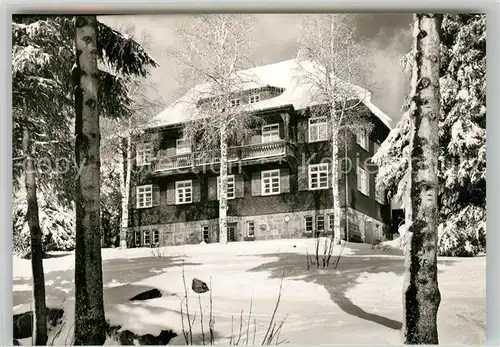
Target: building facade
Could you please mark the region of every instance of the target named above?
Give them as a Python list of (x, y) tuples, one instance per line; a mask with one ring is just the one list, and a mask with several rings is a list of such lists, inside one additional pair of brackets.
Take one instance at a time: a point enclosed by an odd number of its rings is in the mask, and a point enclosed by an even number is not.
[[(332, 235), (333, 213), (331, 158), (331, 144), (327, 138), (327, 117), (315, 115), (314, 105), (299, 104), (282, 76), (293, 60), (276, 64), (275, 69), (282, 69), (279, 81), (261, 81), (262, 86), (245, 89), (234, 103), (245, 103), (254, 107), (253, 111), (263, 122), (243, 144), (228, 147), (228, 241), (244, 241), (323, 236)], [(126, 235), (127, 247), (148, 247), (158, 245), (172, 245), (219, 242), (219, 218), (218, 186), (220, 157), (216, 148), (213, 152), (195, 152), (192, 145), (182, 138), (183, 120), (174, 103), (164, 111), (135, 143), (129, 211), (129, 225)], [(336, 236), (350, 241), (371, 243), (384, 239), (390, 227), (390, 206), (383, 193), (375, 189), (376, 168), (369, 160), (389, 132), (388, 118), (368, 101), (357, 106), (353, 112), (362, 112), (374, 126), (370, 134), (360, 131), (348, 135), (341, 148), (342, 165), (339, 165), (342, 209), (341, 234)], [(266, 66), (260, 80), (267, 79)]]

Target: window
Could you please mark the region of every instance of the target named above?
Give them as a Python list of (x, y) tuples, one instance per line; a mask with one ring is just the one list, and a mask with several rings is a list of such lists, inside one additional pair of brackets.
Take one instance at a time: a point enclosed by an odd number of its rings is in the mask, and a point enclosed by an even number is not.
[(209, 227), (205, 225), (206, 226), (202, 226), (202, 238), (205, 243), (209, 243)]
[(369, 176), (367, 172), (362, 168), (358, 166), (357, 171), (357, 189), (362, 193), (365, 195), (370, 196)]
[(151, 159), (153, 155), (153, 147), (151, 143), (138, 143), (136, 147), (136, 162), (138, 166), (150, 165), (151, 163)]
[(266, 143), (278, 141), (280, 140), (279, 131), (279, 124), (271, 124), (273, 125), (268, 125), (262, 126), (262, 143)]
[(333, 214), (329, 214), (328, 217), (329, 229), (332, 230), (334, 229), (334, 214), (332, 213)]
[(144, 245), (148, 246), (148, 244), (149, 246), (151, 241), (150, 236), (150, 231), (148, 230), (146, 231), (144, 231)]
[(378, 142), (374, 142), (374, 149), (373, 153), (376, 154), (380, 147), (380, 144)]
[(176, 142), (176, 153), (177, 155), (191, 153), (191, 144), (188, 140), (184, 139), (177, 139)]
[(250, 237), (255, 237), (255, 223), (253, 221), (249, 221), (247, 224), (247, 236)]
[(141, 232), (139, 231), (135, 231), (134, 235), (135, 241), (135, 246), (138, 247), (141, 245)]
[(305, 232), (308, 233), (312, 233), (313, 229), (313, 220), (312, 216), (305, 216), (304, 220), (305, 224)]
[(316, 218), (316, 230), (317, 232), (324, 231), (324, 215), (317, 215)]
[(229, 104), (231, 108), (232, 107), (236, 107), (240, 106), (241, 102), (241, 100), (239, 99), (231, 99)]
[[(227, 199), (234, 199), (235, 197), (235, 179), (234, 175), (227, 175)], [(219, 200), (220, 189), (221, 185), (220, 180), (220, 175), (217, 179), (217, 197)]]
[(153, 230), (153, 244), (155, 245), (159, 245), (160, 241), (160, 234), (159, 230)]
[(328, 188), (328, 163), (323, 163), (325, 164), (308, 165), (309, 177), (309, 190), (315, 190)]
[(249, 102), (250, 104), (259, 102), (260, 100), (260, 95), (253, 95), (249, 97)]
[(262, 195), (270, 195), (279, 194), (280, 192), (280, 179), (279, 170), (270, 170), (266, 171), (262, 171), (261, 175), (262, 179)]
[(146, 185), (142, 186), (138, 186), (136, 189), (137, 197), (137, 208), (147, 208), (152, 207), (152, 185)]
[(324, 141), (328, 140), (327, 139), (327, 118), (325, 117), (314, 117), (309, 119), (309, 142)]
[(187, 180), (185, 181), (177, 181), (176, 184), (176, 204), (184, 204), (191, 203), (192, 201), (192, 182), (191, 180)]
[(356, 134), (356, 141), (363, 149), (368, 150), (369, 144), (369, 139), (368, 134), (365, 129), (359, 129)]

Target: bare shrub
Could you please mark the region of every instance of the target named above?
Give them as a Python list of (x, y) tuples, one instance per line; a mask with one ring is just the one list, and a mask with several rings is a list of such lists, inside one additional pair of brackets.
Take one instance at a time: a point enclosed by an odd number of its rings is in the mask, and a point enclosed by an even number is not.
[[(234, 316), (231, 317), (231, 332), (229, 345), (249, 345), (250, 341), (250, 337), (253, 333), (252, 341), (252, 345), (255, 345), (257, 329), (257, 320), (253, 318), (253, 331), (251, 331), (251, 326), (253, 303), (253, 298), (250, 302), (249, 312), (245, 323), (244, 318), (244, 309), (240, 311), (237, 333), (234, 330)], [(196, 314), (192, 315), (189, 307), (188, 290), (183, 266), (182, 274), (184, 286), (184, 295), (181, 299), (181, 309), (182, 331), (186, 345), (193, 345), (193, 327), (195, 326)], [(286, 341), (279, 339), (280, 333), (284, 324), (286, 317), (280, 321), (276, 321), (276, 314), (280, 304), (283, 290), (283, 277), (282, 275), (278, 295), (272, 315), (267, 327), (266, 333), (262, 341), (261, 345), (281, 344)], [(208, 329), (209, 333), (209, 339), (205, 338), (204, 311), (202, 306), (200, 293), (198, 296), (198, 302), (200, 310), (199, 319), (201, 330), (201, 345), (215, 345), (215, 334), (214, 330), (215, 324), (215, 319), (213, 315), (213, 309), (212, 282), (210, 277), (209, 294), (210, 292)]]
[[(339, 240), (334, 237), (333, 231), (330, 238), (325, 237), (322, 253), (320, 255), (320, 237), (318, 236), (315, 237), (315, 252), (314, 257), (309, 254), (306, 249), (306, 265), (308, 271), (313, 264), (318, 268), (322, 267), (323, 268), (329, 267), (334, 250), (334, 245), (338, 243)], [(340, 252), (344, 251), (343, 250), (342, 245)], [(339, 263), (337, 260), (335, 262)]]

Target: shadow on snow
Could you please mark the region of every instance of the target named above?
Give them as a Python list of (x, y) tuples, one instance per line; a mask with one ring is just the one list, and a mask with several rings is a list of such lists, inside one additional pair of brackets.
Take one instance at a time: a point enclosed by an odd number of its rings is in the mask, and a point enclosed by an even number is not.
[[(387, 256), (386, 252), (378, 252), (374, 250), (364, 250), (363, 246), (358, 249), (353, 249), (357, 247), (352, 244), (348, 247), (352, 247), (356, 256), (342, 255), (336, 270), (331, 264), (329, 268), (322, 268), (318, 269), (314, 268), (307, 270), (306, 263), (306, 256), (301, 254), (296, 254), (290, 253), (263, 255), (263, 257), (278, 257), (277, 261), (265, 263), (248, 271), (267, 271), (271, 273), (271, 278), (280, 278), (283, 276), (287, 278), (303, 276), (299, 279), (308, 282), (313, 282), (323, 286), (328, 291), (333, 302), (339, 306), (341, 310), (350, 315), (379, 324), (390, 329), (398, 330), (402, 328), (402, 322), (379, 315), (367, 312), (363, 309), (352, 302), (346, 295), (347, 290), (357, 284), (357, 280), (360, 275), (364, 273), (385, 273), (390, 272), (400, 275), (404, 272), (404, 257), (376, 257), (368, 255), (382, 254)], [(452, 261), (447, 260), (439, 262), (449, 265)], [(332, 262), (337, 258), (333, 257)]]

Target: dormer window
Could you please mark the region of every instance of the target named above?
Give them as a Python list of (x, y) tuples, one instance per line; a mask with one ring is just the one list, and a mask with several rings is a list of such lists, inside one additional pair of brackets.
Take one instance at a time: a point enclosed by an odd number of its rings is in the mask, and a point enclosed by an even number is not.
[(240, 106), (241, 102), (241, 100), (239, 99), (231, 99), (229, 104), (231, 108), (232, 107), (236, 107)]
[(258, 95), (253, 95), (249, 97), (249, 102), (250, 104), (259, 102), (260, 100), (260, 95), (256, 94)]

